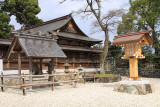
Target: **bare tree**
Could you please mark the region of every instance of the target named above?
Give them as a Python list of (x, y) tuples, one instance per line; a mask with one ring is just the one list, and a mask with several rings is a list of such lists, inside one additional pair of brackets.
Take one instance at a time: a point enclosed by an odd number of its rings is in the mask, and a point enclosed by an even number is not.
[[(86, 1), (86, 6), (82, 8), (77, 12), (78, 14), (83, 13), (85, 14), (84, 17), (90, 17), (88, 16), (93, 15), (96, 19), (96, 20), (93, 24), (94, 28), (96, 28), (95, 32), (94, 33), (98, 32), (96, 31), (100, 31), (104, 32), (105, 38), (103, 52), (101, 56), (100, 66), (101, 70), (101, 73), (105, 73), (104, 68), (105, 60), (107, 56), (108, 52), (109, 35), (110, 30), (112, 32), (113, 30), (119, 22), (118, 19), (118, 17), (121, 17), (123, 13), (123, 9), (111, 10), (106, 13), (108, 14), (103, 14), (102, 11), (102, 5), (101, 7), (102, 2), (105, 2), (105, 0), (83, 0)], [(64, 1), (60, 1), (60, 4), (64, 3), (65, 1), (69, 1), (67, 0), (62, 0)], [(73, 2), (74, 1), (79, 1), (77, 0), (69, 0)]]

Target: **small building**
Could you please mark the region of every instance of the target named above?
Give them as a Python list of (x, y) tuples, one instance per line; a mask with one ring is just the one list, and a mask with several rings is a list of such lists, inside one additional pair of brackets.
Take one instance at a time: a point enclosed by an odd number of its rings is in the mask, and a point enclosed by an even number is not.
[[(66, 56), (62, 50), (58, 45), (56, 42), (57, 42), (57, 38), (56, 35), (52, 34), (51, 34), (46, 37), (40, 35), (26, 34), (22, 32), (12, 32), (12, 33), (14, 36), (14, 38), (6, 56), (6, 59), (9, 61), (13, 61), (18, 60), (18, 74), (21, 75), (22, 61), (26, 60), (28, 61), (28, 65), (29, 73), (31, 76), (33, 71), (35, 75), (40, 73), (43, 74), (42, 69), (42, 60), (45, 59), (50, 59), (51, 65), (51, 70), (47, 72), (49, 73), (50, 75), (52, 71), (53, 73), (54, 67), (53, 69), (54, 64), (53, 60), (55, 59), (53, 58), (65, 58)], [(38, 61), (39, 63), (40, 69), (35, 70), (35, 67), (32, 65), (37, 65), (38, 67)], [(30, 83), (32, 83), (32, 76), (30, 79)], [(19, 79), (19, 84), (21, 83), (21, 79)]]
[[(100, 66), (100, 55), (102, 52), (102, 50), (93, 48), (92, 47), (97, 44), (101, 44), (102, 40), (100, 40), (88, 37), (85, 33), (83, 33), (79, 27), (77, 25), (71, 15), (71, 14), (64, 16), (59, 18), (48, 21), (41, 24), (39, 24), (25, 28), (18, 32), (21, 32), (21, 34), (28, 35), (37, 35), (42, 37), (43, 38), (47, 37), (52, 34), (57, 34), (57, 42), (60, 47), (63, 51), (67, 57), (68, 58), (54, 58), (54, 63), (56, 63), (57, 67), (55, 68), (63, 68), (64, 63), (67, 61), (71, 66), (71, 68), (76, 68), (81, 65), (86, 68), (99, 68)], [(4, 69), (17, 69), (17, 61), (7, 61), (9, 62), (4, 61)], [(23, 61), (22, 59), (22, 69), (24, 69), (28, 67), (28, 62), (27, 60)], [(47, 60), (43, 60), (43, 67), (46, 62), (47, 64)], [(6, 47), (6, 50), (8, 50), (8, 47)], [(1, 39), (0, 41), (1, 43)]]

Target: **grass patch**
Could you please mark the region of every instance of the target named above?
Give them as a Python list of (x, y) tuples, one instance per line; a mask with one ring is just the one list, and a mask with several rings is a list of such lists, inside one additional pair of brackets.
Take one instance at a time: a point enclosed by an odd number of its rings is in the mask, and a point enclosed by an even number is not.
[[(95, 74), (95, 77), (114, 77), (118, 75), (115, 74)], [(90, 74), (89, 76), (94, 76), (94, 74)]]

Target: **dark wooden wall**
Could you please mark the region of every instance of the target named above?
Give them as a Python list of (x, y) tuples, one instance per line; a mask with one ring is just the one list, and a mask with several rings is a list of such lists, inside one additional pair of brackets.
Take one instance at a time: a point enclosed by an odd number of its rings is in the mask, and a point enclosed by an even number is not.
[[(100, 59), (98, 58), (100, 58), (100, 54), (87, 52), (83, 52), (69, 51), (64, 51), (67, 57), (68, 58), (54, 58), (54, 62), (57, 66), (54, 68), (64, 68), (64, 66), (63, 66), (65, 62), (67, 62), (71, 65), (70, 68), (76, 68), (80, 66), (81, 65), (82, 67), (89, 68), (96, 68), (100, 67), (99, 63)], [(4, 69), (16, 69), (18, 68), (18, 64), (17, 60), (12, 61), (8, 61), (4, 60)], [(23, 60), (22, 58), (22, 65), (21, 63), (22, 69), (28, 69), (29, 65), (29, 61), (27, 60)], [(47, 69), (47, 66), (44, 65), (48, 63), (48, 61), (43, 61), (42, 66), (43, 64), (42, 68), (45, 69)]]

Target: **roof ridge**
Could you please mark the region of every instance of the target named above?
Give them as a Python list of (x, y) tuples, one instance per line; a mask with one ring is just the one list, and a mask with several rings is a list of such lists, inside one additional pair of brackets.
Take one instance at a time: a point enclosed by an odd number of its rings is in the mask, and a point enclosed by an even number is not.
[(70, 12), (70, 14), (60, 17), (47, 21), (42, 23), (31, 26), (25, 28), (24, 30), (28, 30), (34, 28), (44, 25), (52, 23), (58, 21), (66, 19), (70, 17), (71, 19), (72, 15)]
[(116, 38), (119, 38), (129, 36), (133, 35), (144, 34), (149, 33), (154, 31), (152, 30), (146, 30), (148, 31), (143, 31), (139, 32), (126, 34), (122, 35), (118, 35), (114, 37)]

